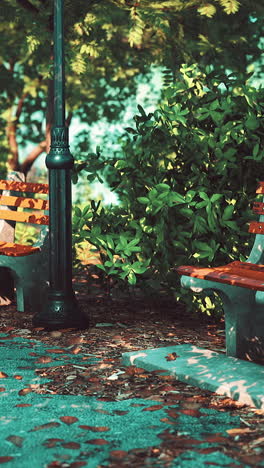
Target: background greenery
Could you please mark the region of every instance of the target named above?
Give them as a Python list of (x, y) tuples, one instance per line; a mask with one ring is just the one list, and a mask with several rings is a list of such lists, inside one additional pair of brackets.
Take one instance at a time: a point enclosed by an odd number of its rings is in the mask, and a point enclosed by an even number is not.
[[(253, 198), (257, 182), (261, 177), (263, 153), (263, 90), (257, 86), (263, 76), (263, 5), (259, 1), (215, 0), (208, 2), (197, 0), (143, 0), (136, 2), (129, 0), (65, 0), (66, 73), (67, 77), (67, 123), (69, 127), (76, 118), (82, 124), (93, 125), (97, 122), (123, 123), (124, 134), (109, 132), (99, 148), (95, 149), (90, 133), (79, 132), (71, 147), (77, 157), (73, 179), (80, 191), (73, 219), (75, 249), (80, 256), (81, 246), (90, 251), (86, 256), (94, 255), (89, 246), (94, 246), (99, 253), (101, 274), (114, 284), (142, 287), (145, 294), (162, 291), (186, 302), (187, 306), (209, 311), (213, 306), (209, 298), (202, 300), (180, 290), (179, 279), (173, 268), (178, 264), (218, 265), (236, 259), (245, 259), (249, 252), (252, 241), (246, 234), (246, 222), (250, 220), (249, 204)], [(52, 37), (53, 27), (53, 0), (2, 0), (0, 14), (1, 33), (0, 56), (0, 160), (2, 175), (9, 169), (22, 171), (30, 178), (39, 178), (36, 162), (41, 154), (48, 151), (53, 117)], [(141, 106), (128, 124), (124, 124), (128, 104), (135, 102), (139, 82), (149, 81), (155, 69), (163, 74), (163, 85), (156, 99), (156, 109), (150, 113), (146, 111), (147, 102)], [(109, 207), (93, 199), (91, 183), (96, 180), (106, 182), (119, 197), (119, 205)], [(27, 150), (29, 143), (33, 144), (32, 150)], [(76, 267), (82, 263), (76, 259)]]

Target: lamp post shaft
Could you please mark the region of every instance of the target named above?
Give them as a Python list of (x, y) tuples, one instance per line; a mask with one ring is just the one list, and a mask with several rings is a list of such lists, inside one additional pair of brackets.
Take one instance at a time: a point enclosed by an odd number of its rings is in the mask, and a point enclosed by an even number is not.
[(79, 310), (72, 286), (72, 236), (71, 213), (72, 208), (71, 193), (71, 169), (73, 168), (74, 160), (69, 148), (68, 135), (68, 129), (65, 125), (65, 76), (64, 53), (63, 8), (63, 0), (55, 0), (54, 7), (54, 124), (51, 134), (51, 147), (46, 159), (46, 164), (49, 171), (49, 188), (50, 210), (49, 235), (50, 246), (49, 267), (50, 272), (48, 298), (43, 310), (35, 316), (34, 324), (40, 326), (51, 329), (70, 327), (87, 327), (87, 322)]

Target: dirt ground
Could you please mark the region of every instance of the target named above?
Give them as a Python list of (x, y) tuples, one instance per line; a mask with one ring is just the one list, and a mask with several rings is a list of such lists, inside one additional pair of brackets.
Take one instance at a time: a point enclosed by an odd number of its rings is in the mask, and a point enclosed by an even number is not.
[[(128, 297), (106, 297), (105, 293), (96, 283), (96, 275), (93, 279), (80, 275), (73, 281), (80, 307), (89, 318), (90, 328), (79, 331), (68, 329), (48, 332), (40, 328), (33, 328), (31, 323), (32, 315), (18, 313), (14, 304), (0, 306), (0, 331), (6, 333), (11, 337), (17, 336), (35, 338), (50, 346), (60, 347), (62, 351), (66, 349), (73, 354), (77, 354), (85, 350), (99, 358), (95, 364), (90, 366), (78, 366), (67, 363), (63, 366), (42, 368), (36, 371), (39, 377), (50, 378), (51, 382), (43, 383), (33, 391), (44, 394), (79, 395), (92, 395), (103, 401), (119, 401), (130, 398), (140, 398), (149, 399), (156, 402), (157, 408), (165, 404), (179, 404), (181, 412), (199, 418), (199, 408), (212, 408), (223, 412), (227, 411), (240, 417), (241, 425), (237, 428), (231, 428), (226, 437), (217, 436), (215, 442), (221, 445), (222, 451), (237, 461), (236, 467), (253, 466), (263, 466), (264, 454), (264, 424), (263, 411), (244, 406), (228, 398), (181, 383), (171, 377), (133, 367), (122, 368), (120, 362), (121, 354), (125, 352), (188, 343), (220, 352), (225, 352), (224, 323), (223, 319), (217, 321), (206, 317), (188, 315), (182, 306), (166, 299), (149, 301), (132, 295)], [(177, 438), (164, 434), (160, 446), (151, 449), (152, 456), (161, 457), (166, 466), (170, 467), (170, 461), (187, 448), (184, 437)], [(149, 466), (145, 461), (149, 457), (150, 449), (139, 449), (127, 454), (117, 454), (118, 460), (114, 460), (110, 466), (129, 467)], [(172, 425), (174, 416), (171, 412), (168, 416)]]

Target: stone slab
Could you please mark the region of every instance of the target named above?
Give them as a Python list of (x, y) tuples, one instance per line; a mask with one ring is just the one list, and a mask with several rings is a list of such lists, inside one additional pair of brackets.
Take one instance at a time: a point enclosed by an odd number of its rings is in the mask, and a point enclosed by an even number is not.
[(163, 370), (165, 374), (174, 375), (176, 379), (194, 386), (214, 392), (221, 395), (225, 395), (244, 404), (264, 410), (264, 366), (232, 357), (205, 349), (200, 348), (194, 345), (186, 344), (152, 349), (148, 349), (132, 352), (122, 354), (122, 364), (126, 366), (134, 365), (143, 368), (148, 371), (159, 370)]

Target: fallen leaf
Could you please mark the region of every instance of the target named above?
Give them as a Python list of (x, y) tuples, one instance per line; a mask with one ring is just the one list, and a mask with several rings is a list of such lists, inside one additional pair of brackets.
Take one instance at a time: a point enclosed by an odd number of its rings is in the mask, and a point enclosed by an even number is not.
[(65, 448), (73, 449), (75, 450), (80, 448), (80, 444), (75, 442), (65, 442), (67, 443), (62, 443), (61, 446), (63, 446)]
[(85, 425), (80, 425), (79, 428), (87, 430), (90, 430), (94, 432), (105, 432), (110, 430), (110, 428), (108, 427), (91, 426)]
[(46, 423), (42, 425), (37, 426), (33, 429), (32, 429), (28, 432), (33, 432), (41, 430), (43, 430), (60, 426), (60, 423), (56, 422), (48, 422), (50, 423)]
[(209, 454), (215, 452), (219, 452), (219, 446), (215, 446), (217, 447), (209, 447), (201, 449), (198, 449), (197, 452), (200, 453), (205, 454)]
[(257, 439), (250, 443), (251, 446), (261, 445), (264, 444), (264, 437), (261, 437)]
[(128, 413), (128, 411), (120, 410), (116, 410), (113, 412), (117, 415), (124, 415)]
[(0, 378), (6, 378), (9, 376), (5, 373), (0, 371)]
[(87, 443), (95, 445), (105, 445), (110, 443), (107, 440), (103, 439), (91, 439), (87, 441), (84, 442)]
[(49, 334), (51, 337), (58, 338), (62, 336), (62, 332), (60, 331), (53, 330), (55, 331), (51, 331)]
[(23, 396), (27, 395), (27, 394), (32, 392), (32, 389), (30, 388), (23, 388), (25, 389), (21, 389), (18, 393), (18, 395)]
[(55, 438), (51, 438), (46, 440), (41, 444), (48, 448), (52, 448), (56, 447), (57, 443), (57, 442), (61, 442), (65, 439)]
[(142, 411), (156, 411), (163, 408), (163, 405), (153, 405), (149, 407), (143, 409)]
[(87, 462), (83, 461), (78, 461), (71, 463), (69, 466), (69, 468), (80, 468), (84, 466), (87, 466)]
[(59, 418), (61, 421), (68, 425), (70, 425), (78, 421), (79, 419), (77, 417), (69, 416), (63, 416)]
[(5, 387), (0, 387), (0, 392), (2, 392), (6, 390)]
[(13, 377), (18, 380), (24, 379), (23, 378), (23, 376), (19, 375), (14, 375)]
[(15, 405), (15, 407), (30, 407), (33, 405), (31, 404), (19, 404)]
[(178, 411), (183, 414), (194, 417), (200, 417), (205, 415), (202, 413), (200, 413), (200, 411), (196, 409), (179, 409)]
[(176, 359), (177, 357), (181, 357), (177, 355), (176, 352), (172, 352), (174, 353), (170, 353), (166, 356), (166, 360), (169, 361), (177, 360)]
[(51, 357), (47, 356), (43, 356), (39, 357), (39, 359), (34, 362), (36, 363), (48, 363), (53, 361), (53, 359)]
[(62, 349), (47, 349), (46, 352), (57, 354), (62, 354), (66, 352), (66, 350)]
[(118, 460), (123, 459), (127, 454), (127, 452), (122, 450), (112, 450), (114, 451), (110, 451), (109, 454), (111, 459)]
[(100, 413), (101, 414), (105, 414), (110, 415), (111, 413), (105, 410), (99, 409), (94, 409), (94, 411)]
[(179, 417), (178, 410), (173, 409), (170, 409), (166, 410), (167, 413), (170, 418), (175, 419)]
[(243, 434), (248, 433), (253, 431), (249, 428), (234, 428), (232, 429), (226, 430), (226, 432), (230, 435), (235, 436), (241, 434)]
[(14, 459), (14, 457), (10, 456), (0, 456), (0, 463), (5, 463), (10, 461)]
[(7, 440), (13, 444), (14, 445), (21, 448), (23, 444), (24, 438), (23, 438), (19, 436), (14, 435), (11, 435), (5, 439)]
[(76, 336), (78, 337), (73, 337), (68, 340), (67, 343), (69, 346), (77, 344), (80, 344), (84, 342), (84, 338), (82, 337)]
[(71, 354), (74, 354), (75, 355), (81, 352), (82, 350), (83, 349), (79, 346), (75, 345), (71, 350)]

